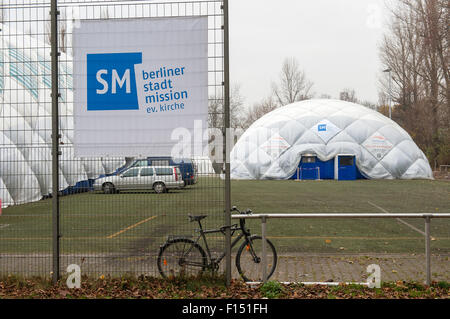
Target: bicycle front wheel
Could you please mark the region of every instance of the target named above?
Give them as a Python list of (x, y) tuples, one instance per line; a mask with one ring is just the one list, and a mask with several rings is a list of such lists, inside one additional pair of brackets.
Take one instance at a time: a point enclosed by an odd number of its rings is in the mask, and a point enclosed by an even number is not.
[(179, 277), (198, 276), (207, 268), (207, 258), (203, 248), (193, 241), (186, 238), (182, 238), (169, 241), (160, 249), (157, 262), (159, 271), (163, 278), (172, 278)]
[[(262, 251), (262, 237), (258, 236), (250, 236), (240, 247), (237, 253), (236, 260), (236, 267), (241, 277), (247, 282), (259, 282), (263, 281)], [(277, 264), (277, 254), (274, 245), (266, 238), (266, 269), (267, 279), (273, 275)]]

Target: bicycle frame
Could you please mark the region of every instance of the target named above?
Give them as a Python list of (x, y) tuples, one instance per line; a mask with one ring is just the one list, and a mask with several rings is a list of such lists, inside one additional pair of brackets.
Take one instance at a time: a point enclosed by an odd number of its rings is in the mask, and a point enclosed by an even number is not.
[[(209, 247), (207, 241), (206, 235), (214, 233), (222, 233), (223, 235), (224, 228), (208, 230), (203, 230), (200, 220), (198, 222), (200, 228), (196, 230), (199, 234), (194, 243), (198, 245), (200, 240), (203, 239), (204, 245), (206, 250), (207, 256), (210, 262), (208, 266), (214, 265), (218, 265), (223, 259), (226, 255), (225, 250), (218, 258), (213, 258)], [(243, 224), (242, 222), (241, 225), (243, 227), (238, 227), (236, 225), (231, 226), (231, 232), (233, 233), (236, 231), (242, 230), (242, 232), (233, 240), (231, 244), (232, 249), (244, 236), (246, 241), (250, 235), (250, 231), (245, 229), (245, 219)], [(186, 253), (190, 253), (189, 249)], [(192, 249), (193, 245), (191, 248)]]
[[(200, 240), (200, 238), (202, 238), (204, 243), (207, 254), (210, 261), (216, 263), (220, 263), (226, 255), (226, 254), (225, 250), (220, 256), (216, 258), (212, 258), (211, 252), (208, 245), (207, 240), (205, 235), (207, 234), (223, 232), (219, 229), (211, 230), (204, 230), (200, 229), (199, 231), (200, 233), (195, 242), (197, 245)], [(244, 236), (247, 240), (247, 235), (243, 233), (241, 233), (232, 241), (231, 246), (231, 248), (235, 248), (234, 247)], [(235, 228), (232, 228), (231, 231), (241, 230), (240, 226)]]
[[(247, 281), (255, 281), (246, 276), (250, 273), (255, 275), (253, 270), (246, 269), (250, 258), (250, 263), (257, 264), (261, 264), (260, 240), (264, 239), (260, 236), (256, 236), (251, 234), (249, 229), (245, 225), (245, 218), (239, 219), (239, 225), (225, 226), (214, 229), (203, 229), (201, 220), (208, 216), (203, 215), (195, 216), (189, 215), (190, 221), (192, 222), (196, 221), (200, 227), (194, 230), (199, 236), (169, 236), (165, 244), (160, 247), (160, 251), (158, 257), (158, 269), (163, 277), (171, 276), (178, 272), (183, 274), (190, 269), (185, 266), (189, 266), (197, 268), (194, 272), (212, 271), (214, 273), (218, 272), (220, 268), (220, 264), (226, 255), (226, 250), (217, 252), (218, 257), (213, 258), (213, 254), (208, 244), (207, 234), (221, 233), (225, 236), (226, 230), (230, 230), (232, 237), (236, 231), (240, 231), (231, 243), (231, 248), (234, 248), (243, 238), (244, 240), (237, 250), (236, 257), (236, 266), (239, 273), (242, 278)], [(270, 269), (268, 277), (272, 275), (275, 269), (277, 261), (277, 255), (273, 245), (267, 238), (266, 240), (273, 254), (274, 259)], [(240, 212), (235, 206), (231, 209), (240, 213), (248, 215), (252, 213), (249, 208), (244, 212)], [(171, 264), (174, 262), (173, 266), (167, 267), (166, 255), (169, 259)], [(171, 247), (173, 247), (175, 254), (171, 252)], [(199, 242), (203, 239), (204, 245)], [(244, 263), (240, 262), (243, 256)], [(213, 253), (216, 254), (215, 249)]]

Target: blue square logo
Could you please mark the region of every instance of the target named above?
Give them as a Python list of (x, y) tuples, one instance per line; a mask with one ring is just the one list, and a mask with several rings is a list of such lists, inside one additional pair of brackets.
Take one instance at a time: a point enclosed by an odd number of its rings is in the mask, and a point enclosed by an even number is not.
[(319, 132), (324, 131), (326, 131), (327, 130), (326, 125), (327, 124), (321, 124), (319, 125), (318, 126), (318, 130)]
[(138, 110), (139, 108), (136, 86), (136, 78), (134, 68), (134, 64), (142, 64), (142, 53), (104, 53), (100, 54), (87, 54), (87, 111), (117, 110)]

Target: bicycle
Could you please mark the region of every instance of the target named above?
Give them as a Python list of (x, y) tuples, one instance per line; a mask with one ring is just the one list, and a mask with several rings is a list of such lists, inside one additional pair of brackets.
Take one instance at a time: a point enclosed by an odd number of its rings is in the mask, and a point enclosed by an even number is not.
[[(195, 240), (190, 239), (193, 237), (185, 237), (169, 236), (167, 240), (160, 248), (157, 261), (159, 272), (163, 278), (183, 277), (189, 275), (199, 275), (208, 270), (214, 272), (218, 271), (220, 263), (226, 255), (225, 251), (218, 258), (213, 258), (205, 235), (215, 233), (221, 233), (225, 236), (226, 226), (221, 227), (217, 229), (204, 230), (200, 221), (208, 216), (202, 215), (195, 216), (189, 215), (190, 222), (197, 222), (200, 228), (195, 230), (200, 234)], [(244, 240), (237, 252), (235, 260), (235, 264), (238, 272), (245, 282), (259, 282), (263, 280), (262, 275), (262, 240), (261, 236), (255, 235), (251, 235), (250, 230), (245, 227), (245, 218), (241, 218), (239, 224), (232, 225), (230, 228), (232, 237), (236, 231), (242, 232), (231, 242), (231, 249), (244, 237)], [(277, 263), (277, 254), (274, 246), (270, 240), (266, 239), (266, 245), (267, 279), (271, 277), (275, 270)], [(244, 212), (239, 211), (234, 205), (231, 211), (236, 211), (240, 214), (250, 214), (253, 212), (249, 209)], [(202, 238), (203, 239), (205, 250), (199, 243)]]

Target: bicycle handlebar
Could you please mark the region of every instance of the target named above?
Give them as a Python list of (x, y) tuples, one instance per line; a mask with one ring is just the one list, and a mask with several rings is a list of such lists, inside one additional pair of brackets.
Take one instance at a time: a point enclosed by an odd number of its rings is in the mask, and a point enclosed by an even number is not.
[[(248, 231), (245, 227), (245, 218), (241, 218), (239, 221), (240, 223), (240, 227), (244, 234), (249, 235), (250, 235), (249, 230)], [(231, 209), (231, 211), (236, 211), (240, 214), (245, 214), (247, 215), (252, 214), (252, 210), (250, 209), (245, 210), (247, 211), (242, 212), (235, 206), (234, 205)]]
[(246, 215), (252, 214), (252, 210), (251, 209), (247, 209), (247, 210), (243, 212), (239, 210), (236, 206), (233, 206), (231, 209), (231, 211), (236, 211), (240, 214), (248, 214)]

